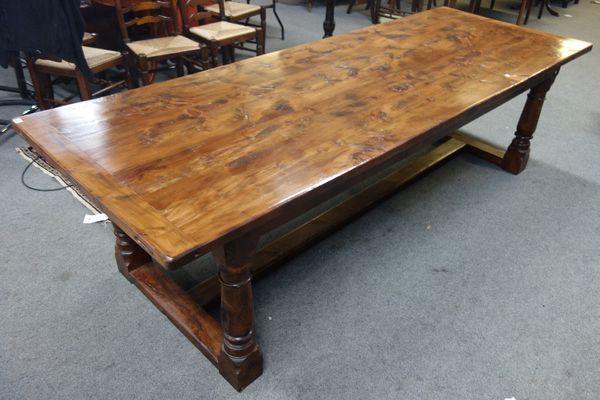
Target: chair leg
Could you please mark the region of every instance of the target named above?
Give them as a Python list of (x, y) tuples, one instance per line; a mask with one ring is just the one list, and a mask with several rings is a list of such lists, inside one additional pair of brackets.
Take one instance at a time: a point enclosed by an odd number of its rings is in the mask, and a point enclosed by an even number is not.
[(531, 2), (533, 0), (521, 0), (521, 3), (516, 23), (518, 25), (522, 25), (526, 24), (526, 20), (529, 14)]
[(150, 75), (148, 70), (142, 70), (141, 73), (142, 82), (142, 86), (146, 86), (150, 84)]
[(216, 42), (210, 42), (209, 47), (210, 57), (210, 61), (212, 65), (213, 69), (214, 68), (218, 66), (218, 54), (219, 48)]
[(37, 105), (40, 109), (44, 110), (50, 108), (49, 103), (45, 100), (48, 98), (53, 98), (53, 93), (51, 80), (49, 75), (40, 73), (35, 69), (34, 65), (35, 61), (28, 60), (28, 67), (30, 75), (34, 89), (34, 93)]
[(30, 99), (30, 92), (28, 91), (23, 69), (22, 61), (21, 60), (20, 53), (16, 53), (10, 55), (11, 59), (10, 61), (13, 67), (15, 74), (15, 76), (20, 95), (22, 99)]
[(422, 0), (412, 0), (411, 9), (413, 13), (419, 12), (423, 10), (423, 7)]
[(176, 72), (178, 77), (180, 77), (184, 76), (184, 69), (183, 60), (181, 57), (177, 57), (175, 60), (176, 66)]
[(497, 0), (491, 0), (490, 7), (488, 8), (493, 9), (495, 5), (495, 1)]
[(92, 98), (92, 94), (88, 80), (82, 75), (84, 74), (77, 70), (76, 75), (76, 82), (79, 89), (80, 97), (82, 101), (89, 100)]
[(128, 87), (129, 89), (138, 88), (139, 86), (139, 73), (136, 60), (132, 54), (128, 52), (123, 52), (124, 65), (126, 72), (126, 76)]
[(224, 65), (229, 64), (229, 52), (227, 46), (222, 46), (221, 48), (222, 64)]
[(525, 0), (527, 3), (527, 8), (525, 17), (523, 25), (526, 25), (528, 21), (533, 4), (533, 0)]
[(262, 32), (263, 52), (265, 47), (266, 41), (265, 42), (266, 35), (266, 31), (267, 27), (266, 22), (266, 9), (263, 7), (261, 7), (260, 22)]
[(207, 70), (212, 67), (210, 65), (209, 55), (209, 51), (207, 47), (203, 46), (201, 50), (201, 66), (203, 71)]
[(151, 79), (149, 73), (149, 65), (148, 60), (145, 55), (141, 54), (143, 55), (139, 55), (138, 62), (139, 71), (141, 72), (142, 78), (142, 86), (145, 86), (149, 84)]
[(202, 45), (199, 54), (195, 54), (188, 56), (182, 57), (183, 63), (188, 75), (198, 72), (208, 70), (210, 67), (208, 48), (206, 45)]
[(256, 37), (257, 42), (256, 53), (257, 56), (264, 54), (264, 45), (265, 37), (260, 28), (257, 28)]
[(124, 76), (125, 82), (126, 80), (127, 89), (132, 89), (136, 87), (138, 85), (135, 85), (134, 80), (134, 75), (133, 75), (131, 66), (129, 60), (129, 56), (128, 54), (124, 54), (123, 60)]

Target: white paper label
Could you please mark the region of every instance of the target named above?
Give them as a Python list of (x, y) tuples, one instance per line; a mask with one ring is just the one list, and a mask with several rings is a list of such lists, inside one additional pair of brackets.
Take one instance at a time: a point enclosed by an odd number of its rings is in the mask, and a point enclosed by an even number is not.
[(83, 222), (84, 224), (88, 224), (105, 221), (108, 220), (108, 216), (105, 214), (101, 213), (101, 214), (92, 215), (88, 214), (85, 215)]

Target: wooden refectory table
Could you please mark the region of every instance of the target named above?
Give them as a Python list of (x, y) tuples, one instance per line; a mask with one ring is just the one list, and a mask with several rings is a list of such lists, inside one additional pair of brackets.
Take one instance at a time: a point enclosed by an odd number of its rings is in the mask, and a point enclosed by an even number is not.
[[(236, 389), (242, 390), (262, 373), (262, 353), (255, 339), (251, 278), (334, 229), (435, 164), (462, 150), (469, 150), (516, 174), (526, 167), (530, 145), (544, 98), (562, 65), (591, 50), (591, 44), (535, 31), (447, 8), (438, 8), (386, 24), (378, 25), (124, 93), (44, 111), (15, 121), (15, 128), (46, 160), (72, 180), (113, 222), (116, 238), (116, 257), (119, 270), (132, 282), (198, 347)], [(505, 152), (456, 132), (460, 127), (529, 89), (529, 93), (512, 142)], [(371, 185), (358, 194), (262, 249), (257, 248), (259, 236), (289, 221), (400, 160), (413, 150), (434, 143), (442, 144), (413, 163)], [(218, 276), (184, 292), (164, 271), (177, 268), (211, 251), (219, 266)], [(213, 319), (202, 306), (220, 297), (221, 321)]]

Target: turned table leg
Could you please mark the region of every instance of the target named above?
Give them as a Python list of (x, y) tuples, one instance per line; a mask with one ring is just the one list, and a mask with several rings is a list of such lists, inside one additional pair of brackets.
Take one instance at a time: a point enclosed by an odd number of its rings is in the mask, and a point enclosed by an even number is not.
[(115, 256), (119, 270), (132, 284), (134, 281), (130, 273), (137, 268), (142, 266), (151, 261), (151, 257), (136, 243), (116, 225), (113, 223), (114, 234), (116, 238), (115, 247)]
[(253, 302), (252, 295), (250, 263), (256, 251), (258, 241), (258, 237), (243, 237), (221, 246), (213, 251), (213, 255), (219, 266), (219, 278), (221, 289), (221, 322), (223, 330), (223, 339), (218, 364), (220, 372), (239, 392), (262, 374), (262, 354), (260, 348), (255, 339)]
[(525, 169), (529, 157), (530, 149), (530, 142), (535, 131), (546, 95), (555, 80), (558, 70), (556, 70), (551, 77), (531, 89), (527, 96), (527, 100), (520, 117), (515, 135), (504, 156), (502, 163), (502, 168), (514, 174), (518, 174)]

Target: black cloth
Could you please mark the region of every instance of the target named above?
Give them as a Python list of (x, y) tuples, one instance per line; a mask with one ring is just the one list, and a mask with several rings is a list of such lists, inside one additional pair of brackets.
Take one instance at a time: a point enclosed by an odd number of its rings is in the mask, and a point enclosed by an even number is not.
[(9, 52), (39, 53), (50, 56), (58, 57), (73, 63), (90, 79), (92, 74), (83, 55), (82, 42), (85, 25), (80, 12), (80, 0), (0, 0), (0, 65), (7, 68), (9, 61)]

